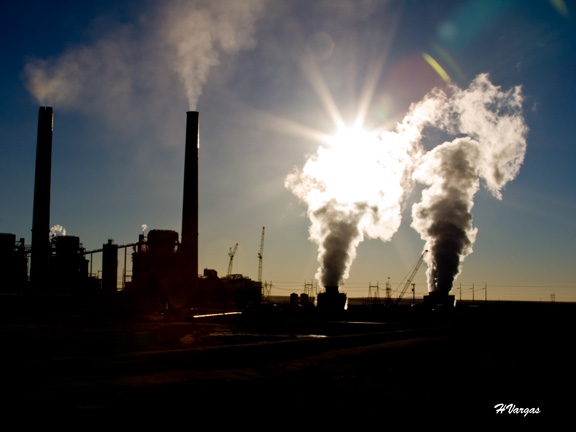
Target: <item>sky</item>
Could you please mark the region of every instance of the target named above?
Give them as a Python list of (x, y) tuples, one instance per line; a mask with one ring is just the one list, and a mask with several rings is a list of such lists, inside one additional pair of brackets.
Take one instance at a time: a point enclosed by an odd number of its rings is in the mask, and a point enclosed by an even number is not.
[[(98, 249), (110, 239), (120, 245), (136, 242), (143, 229), (181, 230), (186, 111), (200, 112), (199, 233), (199, 269), (210, 268), (226, 275), (230, 249), (238, 243), (232, 271), (256, 279), (261, 235), (264, 226), (263, 280), (272, 284), (273, 296), (300, 292), (317, 278), (319, 247), (311, 232), (309, 195), (294, 190), (294, 175), (301, 175), (323, 149), (330, 149), (330, 137), (362, 120), (362, 130), (379, 134), (381, 144), (402, 136), (399, 129), (431, 95), (448, 95), (443, 110), (450, 112), (482, 76), (499, 95), (518, 94), (519, 106), (499, 108), (498, 116), (518, 122), (518, 137), (509, 138), (509, 123), (482, 123), (473, 148), (484, 153), (482, 137), (490, 135), (492, 154), (503, 155), (514, 141), (518, 148), (510, 175), (493, 190), (489, 174), (473, 177), (470, 228), (474, 238), (460, 262), (451, 293), (462, 299), (576, 301), (576, 271), (574, 267), (576, 192), (573, 167), (576, 150), (573, 123), (576, 94), (576, 2), (565, 0), (461, 0), (434, 2), (419, 0), (349, 0), (143, 1), (119, 0), (94, 2), (18, 2), (4, 8), (1, 18), (0, 119), (0, 231), (31, 241), (33, 191), (38, 107), (50, 106), (54, 108), (51, 226), (61, 226), (67, 235), (78, 236), (86, 250)], [(368, 296), (370, 286), (378, 285), (382, 297), (388, 282), (396, 296), (427, 244), (413, 217), (413, 208), (424, 201), (430, 176), (413, 172), (396, 209), (397, 225), (380, 237), (369, 229), (361, 235), (340, 290), (352, 297)], [(344, 164), (324, 163), (323, 170), (359, 193), (372, 188), (388, 192), (390, 167), (380, 166), (382, 176), (369, 168), (376, 158), (358, 159), (354, 141)], [(422, 157), (430, 159), (446, 150), (444, 131), (436, 130), (419, 142)], [(426, 264), (413, 279), (418, 297), (428, 292)], [(460, 145), (466, 132), (449, 130)], [(100, 257), (93, 256), (93, 272), (98, 272)], [(472, 120), (482, 116), (472, 109)]]

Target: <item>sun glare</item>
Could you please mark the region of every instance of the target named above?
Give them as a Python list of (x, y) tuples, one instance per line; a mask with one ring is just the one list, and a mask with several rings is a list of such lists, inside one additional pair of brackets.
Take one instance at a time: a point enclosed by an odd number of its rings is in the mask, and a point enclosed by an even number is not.
[(325, 137), (325, 142), (331, 146), (348, 145), (353, 145), (355, 144), (361, 146), (376, 139), (376, 133), (365, 130), (362, 123), (359, 121), (351, 126), (346, 126), (343, 124), (338, 125), (338, 132), (334, 135)]
[(398, 183), (396, 179), (400, 174), (401, 169), (397, 146), (392, 139), (385, 142), (379, 138), (378, 133), (364, 129), (362, 122), (357, 122), (351, 126), (341, 126), (335, 135), (323, 137), (326, 145), (318, 149), (317, 155), (308, 162), (304, 168), (304, 173), (312, 178), (320, 180), (323, 186), (315, 192), (319, 194), (324, 198), (312, 199), (311, 202), (321, 203), (326, 201), (330, 198), (336, 199), (342, 206), (353, 206), (359, 203), (374, 205), (384, 197), (394, 197), (394, 201), (400, 192), (395, 190)]

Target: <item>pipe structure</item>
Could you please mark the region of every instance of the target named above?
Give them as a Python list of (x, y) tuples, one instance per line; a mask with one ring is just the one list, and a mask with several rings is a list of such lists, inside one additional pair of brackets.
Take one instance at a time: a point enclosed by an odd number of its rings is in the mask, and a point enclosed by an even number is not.
[(181, 236), (181, 251), (183, 259), (184, 273), (187, 280), (191, 285), (191, 289), (195, 290), (197, 284), (198, 272), (198, 178), (199, 156), (199, 113), (195, 111), (187, 111), (184, 182), (183, 197), (182, 231)]
[(50, 215), (51, 181), (52, 140), (53, 128), (53, 109), (49, 107), (40, 107), (39, 112), (36, 161), (34, 191), (31, 258), (30, 278), (33, 285), (38, 286), (45, 282), (48, 272), (50, 249)]
[(102, 289), (105, 294), (112, 294), (117, 292), (118, 257), (118, 245), (114, 244), (113, 240), (109, 239), (107, 244), (104, 244), (102, 248)]

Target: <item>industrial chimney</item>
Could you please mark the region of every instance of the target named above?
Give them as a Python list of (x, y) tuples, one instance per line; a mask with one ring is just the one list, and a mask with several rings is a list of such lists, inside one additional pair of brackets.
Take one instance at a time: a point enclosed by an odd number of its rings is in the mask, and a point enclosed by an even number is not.
[(53, 120), (53, 109), (49, 107), (40, 107), (39, 112), (35, 177), (33, 211), (32, 242), (30, 277), (33, 285), (39, 286), (45, 279), (48, 273), (50, 246), (50, 241), (49, 237), (50, 229), (51, 171)]
[(184, 179), (183, 198), (182, 230), (181, 237), (181, 251), (183, 259), (184, 273), (193, 290), (196, 288), (198, 275), (198, 173), (199, 151), (199, 113), (195, 111), (189, 111), (187, 114)]

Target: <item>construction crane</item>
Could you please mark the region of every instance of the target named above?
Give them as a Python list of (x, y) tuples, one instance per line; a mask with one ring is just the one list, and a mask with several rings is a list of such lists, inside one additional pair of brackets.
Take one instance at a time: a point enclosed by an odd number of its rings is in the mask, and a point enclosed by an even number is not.
[(228, 268), (227, 275), (230, 276), (232, 272), (233, 260), (234, 257), (237, 250), (238, 244), (237, 242), (233, 249), (231, 247), (228, 254), (230, 259), (229, 262)]
[(429, 251), (428, 250), (424, 250), (424, 251), (411, 271), (407, 280), (406, 281), (405, 285), (404, 285), (400, 294), (395, 303), (395, 306), (398, 305), (405, 293), (407, 289), (410, 285), (411, 284), (413, 279), (422, 263), (424, 259), (425, 254)]
[(258, 255), (259, 262), (258, 273), (258, 282), (262, 282), (262, 263), (263, 257), (264, 239), (265, 227), (263, 227), (262, 230), (260, 248)]

